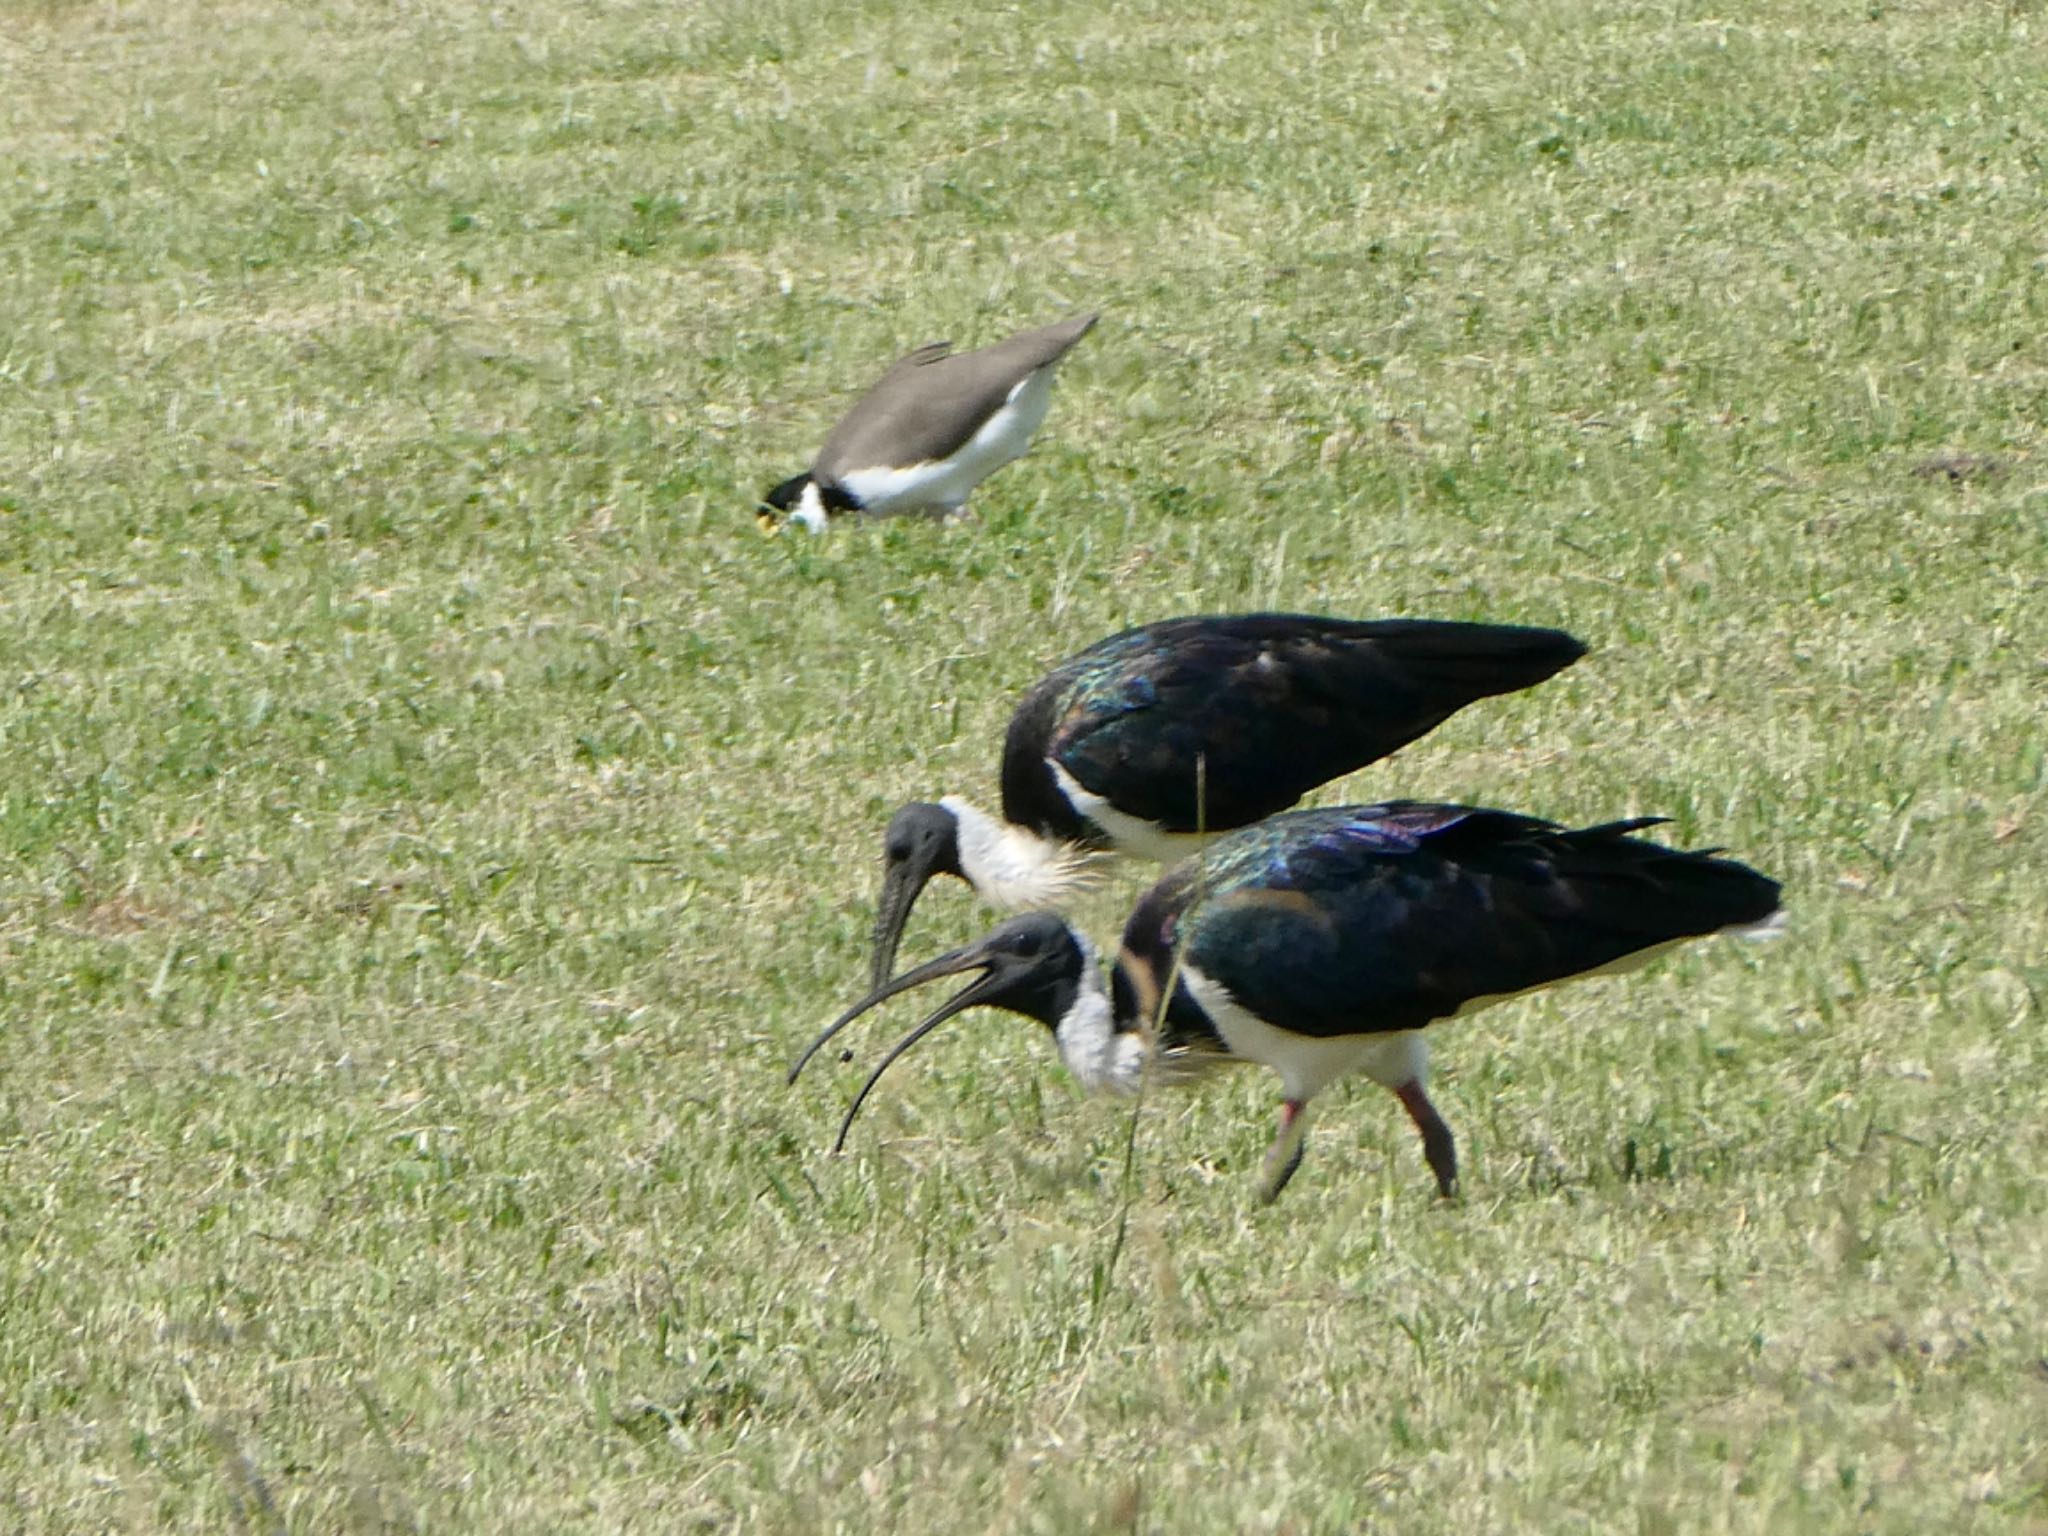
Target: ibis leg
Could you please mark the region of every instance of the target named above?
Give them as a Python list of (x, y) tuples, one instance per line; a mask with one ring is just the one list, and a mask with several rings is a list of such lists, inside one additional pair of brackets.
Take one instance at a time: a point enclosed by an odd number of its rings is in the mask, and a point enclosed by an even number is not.
[(1395, 1089), (1396, 1094), (1410, 1115), (1422, 1137), (1425, 1156), (1437, 1179), (1440, 1195), (1448, 1200), (1456, 1195), (1458, 1183), (1454, 1136), (1429, 1099), (1420, 1079), (1415, 1079)]
[(1266, 1156), (1260, 1187), (1261, 1204), (1270, 1204), (1278, 1197), (1298, 1168), (1304, 1154), (1304, 1139), (1306, 1127), (1305, 1100), (1288, 1099), (1284, 1102), (1280, 1128)]

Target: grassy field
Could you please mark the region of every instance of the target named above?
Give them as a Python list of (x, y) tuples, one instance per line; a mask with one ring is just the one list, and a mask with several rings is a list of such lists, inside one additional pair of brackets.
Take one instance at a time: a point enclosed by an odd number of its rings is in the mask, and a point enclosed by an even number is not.
[[(10, 1530), (2048, 1532), (2048, 871), (2042, 702), (2048, 697), (2048, 16), (2038, 3), (1472, 3), (798, 4), (795, 0), (325, 1), (3, 0), (0, 35), (0, 1525)], [(880, 826), (896, 803), (953, 789), (987, 801), (1009, 703), (1049, 662), (1128, 622), (1253, 606), (1565, 624), (1594, 652), (1542, 690), (1480, 708), (1320, 798), (1456, 797), (1580, 821), (1653, 811), (1785, 879), (1795, 932), (1775, 948), (1723, 945), (1441, 1030), (1438, 1102), (1463, 1139), (1466, 1197), (1438, 1204), (1406, 1117), (1370, 1083), (1330, 1094), (1284, 1201), (1252, 1203), (1278, 1095), (1263, 1074), (1128, 1106), (1082, 1100), (1032, 1026), (970, 1016), (895, 1071), (838, 1161), (823, 1156), (842, 1104), (904, 1008), (856, 1032), (861, 1061), (781, 1083), (792, 1052), (862, 988)], [(750, 510), (897, 351), (1100, 308), (1035, 453), (982, 488), (976, 522), (763, 539)], [(926, 897), (905, 962), (979, 933), (987, 917), (955, 886)], [(1106, 938), (1145, 877), (1128, 870), (1080, 914)]]

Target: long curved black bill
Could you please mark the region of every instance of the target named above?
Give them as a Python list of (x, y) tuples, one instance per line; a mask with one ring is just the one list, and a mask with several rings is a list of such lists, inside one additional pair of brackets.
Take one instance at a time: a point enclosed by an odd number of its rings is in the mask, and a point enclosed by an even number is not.
[(867, 1078), (847, 1109), (832, 1147), (834, 1156), (842, 1152), (853, 1123), (868, 1096), (891, 1065), (937, 1027), (957, 1014), (975, 1006), (998, 982), (992, 973), (976, 980), (942, 1005), (907, 1034), (887, 1052)]
[(788, 1072), (786, 1082), (793, 1085), (809, 1061), (844, 1028), (867, 1011), (896, 996), (934, 979), (989, 965), (982, 942), (947, 953), (892, 980), (885, 980), (831, 1023), (799, 1056)]
[(871, 987), (880, 990), (890, 979), (903, 932), (915, 903), (936, 872), (936, 860), (914, 857), (889, 861), (878, 900), (872, 942)]
[(889, 1066), (938, 1025), (981, 1002), (1003, 984), (1000, 967), (985, 941), (943, 955), (881, 985), (835, 1020), (807, 1047), (790, 1069), (787, 1080), (792, 1085), (813, 1056), (858, 1017), (887, 1000), (930, 981), (980, 968), (986, 972), (944, 1003), (889, 1050), (864, 1083), (846, 1113), (832, 1151), (842, 1150), (851, 1126), (862, 1105)]

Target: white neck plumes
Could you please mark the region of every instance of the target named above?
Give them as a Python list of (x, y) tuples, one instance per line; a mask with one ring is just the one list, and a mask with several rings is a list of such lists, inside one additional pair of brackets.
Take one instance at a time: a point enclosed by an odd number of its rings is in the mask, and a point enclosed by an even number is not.
[(1140, 1031), (1116, 1029), (1112, 1003), (1103, 986), (1093, 947), (1076, 931), (1086, 962), (1074, 1003), (1055, 1027), (1056, 1040), (1063, 1062), (1087, 1092), (1126, 1095), (1137, 1092), (1145, 1069), (1147, 1055), (1145, 1037)]
[(1028, 830), (1005, 823), (961, 799), (949, 796), (939, 802), (955, 821), (958, 856), (962, 873), (986, 901), (1007, 911), (1055, 908), (1092, 883), (1094, 856), (1086, 850), (1047, 840)]

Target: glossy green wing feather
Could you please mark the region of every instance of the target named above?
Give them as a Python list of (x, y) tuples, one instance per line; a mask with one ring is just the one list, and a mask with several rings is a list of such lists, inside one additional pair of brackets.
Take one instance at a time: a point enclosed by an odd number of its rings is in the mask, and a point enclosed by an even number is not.
[(1084, 788), (1111, 801), (1119, 810), (1174, 832), (1229, 829), (1291, 807), (1308, 790), (1386, 756), (1478, 698), (1531, 686), (1584, 654), (1581, 643), (1560, 631), (1419, 620), (1358, 621), (1299, 615), (1256, 614), (1171, 620), (1114, 636), (1065, 662), (1034, 689), (1014, 719), (1004, 761), (1005, 817), (1068, 837), (1076, 836), (1042, 759), (1050, 758)]
[(1525, 991), (1605, 968), (1671, 942), (1766, 919), (1778, 908), (1778, 883), (1731, 859), (1672, 849), (1632, 835), (1645, 821), (1572, 831), (1508, 813), (1408, 803), (1293, 813), (1224, 839), (1182, 871), (1165, 902), (1141, 901), (1131, 926), (1170, 949), (1274, 1026), (1312, 1037), (1415, 1028), (1481, 999)]

